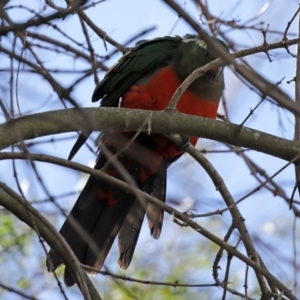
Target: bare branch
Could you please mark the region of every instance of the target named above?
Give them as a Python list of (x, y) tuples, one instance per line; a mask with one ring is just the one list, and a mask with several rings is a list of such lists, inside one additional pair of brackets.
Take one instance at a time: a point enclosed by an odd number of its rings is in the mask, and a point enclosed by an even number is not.
[[(58, 164), (64, 166), (68, 165), (69, 167), (83, 171), (107, 181), (108, 180), (118, 187), (140, 195), (150, 202), (156, 205), (171, 215), (180, 220), (195, 230), (199, 233), (218, 245), (223, 248), (229, 253), (240, 259), (262, 275), (264, 276), (281, 291), (292, 300), (296, 300), (296, 298), (285, 285), (284, 285), (264, 268), (259, 265), (257, 261), (255, 262), (250, 259), (228, 244), (221, 239), (211, 233), (207, 230), (190, 219), (188, 215), (181, 213), (168, 205), (144, 192), (141, 191), (119, 180), (97, 170), (86, 167), (79, 164), (61, 159), (48, 156), (29, 153), (25, 154), (21, 153), (0, 153), (0, 159), (8, 158), (21, 159), (31, 159)], [(11, 201), (10, 196), (7, 201), (3, 201), (1, 190), (0, 191), (0, 204), (7, 208), (15, 214), (23, 219), (23, 215), (18, 213), (13, 206), (8, 206), (7, 202)], [(68, 269), (70, 265), (65, 262)], [(53, 243), (49, 243), (52, 248)], [(30, 221), (25, 223), (31, 224)], [(42, 233), (44, 237), (46, 233)], [(56, 247), (52, 249), (56, 251)], [(58, 250), (57, 253), (61, 254)]]
[[(241, 146), (272, 155), (288, 161), (292, 160), (300, 151), (300, 143), (284, 139), (259, 131), (224, 122), (182, 114), (177, 112), (163, 111), (156, 111), (134, 110), (115, 108), (85, 108), (80, 110), (74, 109), (55, 111), (25, 116), (0, 125), (0, 149), (3, 149), (20, 141), (20, 137), (25, 140), (48, 135), (79, 130), (84, 130), (88, 131), (97, 130), (106, 131), (110, 130), (129, 131), (134, 131), (140, 128), (143, 131), (148, 131), (148, 127), (142, 125), (151, 113), (151, 131), (166, 134), (176, 134), (194, 136), (199, 136), (231, 144), (237, 146)], [(87, 124), (87, 119), (92, 121)]]
[[(38, 227), (41, 235), (54, 250), (59, 253), (60, 257), (65, 264), (72, 273), (82, 292), (86, 299), (91, 299), (89, 291), (84, 278), (84, 272), (80, 266), (78, 260), (71, 249), (68, 244), (48, 221), (35, 209), (31, 205), (4, 184), (4, 183), (0, 183), (0, 204), (14, 214), (20, 219), (34, 229), (34, 225), (31, 220), (34, 220), (34, 222)], [(61, 242), (58, 245), (57, 241)]]

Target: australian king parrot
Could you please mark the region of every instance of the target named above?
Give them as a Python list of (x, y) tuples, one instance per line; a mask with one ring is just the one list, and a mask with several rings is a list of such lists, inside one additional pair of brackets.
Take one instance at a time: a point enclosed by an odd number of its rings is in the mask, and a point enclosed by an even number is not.
[[(141, 42), (135, 47), (128, 51), (107, 73), (103, 79), (96, 87), (92, 97), (93, 102), (101, 99), (101, 107), (118, 107), (134, 109), (157, 110), (162, 110), (167, 107), (175, 91), (186, 78), (195, 70), (218, 58), (213, 48), (196, 35), (187, 35), (182, 38), (178, 36), (172, 37), (168, 36)], [(60, 233), (68, 243), (80, 262), (100, 271), (117, 235), (120, 255), (118, 262), (122, 269), (126, 269), (131, 261), (145, 214), (146, 214), (151, 234), (156, 240), (160, 236), (163, 220), (163, 211), (151, 203), (143, 204), (136, 196), (105, 181), (90, 176), (77, 201), (62, 227)], [(152, 195), (160, 200), (165, 202), (167, 168), (184, 153), (184, 148), (176, 145), (162, 134), (141, 132), (137, 136), (135, 132), (124, 132), (110, 131), (101, 134), (101, 143), (108, 151), (100, 151), (94, 168), (100, 170), (119, 179), (124, 180), (120, 171), (112, 161), (108, 159), (107, 153), (115, 155), (119, 162), (128, 172), (141, 190)], [(180, 99), (177, 105), (178, 111), (182, 113), (210, 118), (216, 118), (219, 102), (224, 88), (223, 67), (218, 67), (208, 71), (192, 83)], [(47, 268), (52, 271), (62, 264), (61, 260), (51, 249), (47, 259)], [(70, 154), (70, 160), (88, 138), (81, 133)], [(75, 281), (69, 272), (65, 268), (64, 279), (67, 286), (73, 285)], [(211, 38), (228, 52), (228, 48), (222, 40)], [(195, 146), (198, 137), (193, 136), (186, 139)], [(76, 229), (72, 220), (82, 229), (81, 234)], [(96, 247), (91, 246), (91, 239)], [(85, 234), (89, 239), (84, 238)]]

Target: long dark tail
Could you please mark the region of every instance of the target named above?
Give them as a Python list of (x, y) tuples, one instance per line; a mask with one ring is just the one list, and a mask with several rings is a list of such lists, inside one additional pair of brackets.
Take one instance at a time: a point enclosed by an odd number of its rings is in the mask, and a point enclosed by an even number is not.
[[(101, 180), (94, 178), (91, 175), (73, 208), (62, 227), (60, 233), (66, 240), (81, 263), (88, 265), (98, 270), (102, 268), (107, 255), (117, 235), (119, 234), (118, 241), (119, 249), (120, 253), (119, 264), (121, 268), (126, 269), (129, 265), (131, 261), (138, 238), (142, 223), (146, 212), (151, 233), (156, 239), (160, 235), (163, 219), (163, 212), (153, 205), (142, 202), (132, 194)], [(138, 181), (139, 173), (139, 168), (136, 168), (137, 164), (131, 162), (135, 159), (127, 155), (123, 155), (117, 158), (126, 168), (136, 181), (140, 189), (159, 198), (160, 200), (165, 201), (166, 164), (162, 163), (156, 173), (151, 175), (144, 182)], [(106, 164), (107, 160), (101, 152), (94, 168), (101, 169), (105, 166), (108, 173), (113, 174), (117, 177), (120, 178), (115, 168), (112, 164)], [(48, 270), (52, 271), (62, 264), (58, 256), (51, 250), (47, 261)], [(64, 280), (67, 286), (71, 286), (75, 283), (73, 278), (66, 268), (64, 275)], [(49, 259), (52, 261), (53, 269), (51, 266)], [(135, 166), (133, 169), (129, 166)]]

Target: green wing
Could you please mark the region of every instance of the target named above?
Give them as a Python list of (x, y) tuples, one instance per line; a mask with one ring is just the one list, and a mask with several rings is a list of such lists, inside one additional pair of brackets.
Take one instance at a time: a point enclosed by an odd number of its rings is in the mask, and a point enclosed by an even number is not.
[(120, 59), (118, 63), (110, 69), (102, 81), (96, 87), (92, 97), (93, 102), (102, 99), (101, 106), (105, 107), (110, 106), (118, 106), (119, 99), (125, 90), (142, 78), (150, 74), (160, 67), (167, 66), (174, 56), (178, 46), (183, 38), (177, 37), (167, 37), (157, 38), (143, 43), (132, 49)]

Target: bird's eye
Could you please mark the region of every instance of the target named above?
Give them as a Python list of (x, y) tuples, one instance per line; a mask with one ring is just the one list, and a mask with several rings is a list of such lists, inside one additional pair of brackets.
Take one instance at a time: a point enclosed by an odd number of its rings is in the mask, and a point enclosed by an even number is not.
[(205, 51), (204, 54), (205, 57), (208, 57), (209, 53), (208, 51)]

